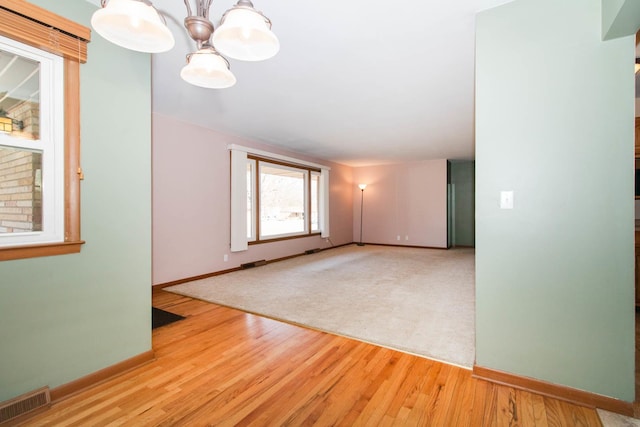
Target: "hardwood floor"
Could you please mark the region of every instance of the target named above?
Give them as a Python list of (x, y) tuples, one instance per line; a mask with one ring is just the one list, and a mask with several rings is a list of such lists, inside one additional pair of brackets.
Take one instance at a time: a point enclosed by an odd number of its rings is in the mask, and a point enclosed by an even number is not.
[(49, 410), (28, 421), (29, 426), (88, 426), (117, 425), (153, 426), (251, 425), (256, 426), (342, 425), (459, 426), (601, 426), (600, 420), (595, 410), (474, 379), (468, 370), (344, 338), (306, 329), (154, 289), (153, 298), (154, 306), (185, 316), (186, 320), (153, 330), (153, 346), (157, 360), (58, 403)]

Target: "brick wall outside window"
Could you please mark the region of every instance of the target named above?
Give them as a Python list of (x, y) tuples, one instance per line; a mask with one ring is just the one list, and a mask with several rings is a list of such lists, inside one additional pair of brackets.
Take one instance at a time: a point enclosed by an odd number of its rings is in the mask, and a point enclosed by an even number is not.
[(0, 148), (0, 233), (8, 233), (24, 231), (42, 231), (42, 204), (40, 180), (40, 154), (27, 151), (23, 151), (14, 149)]

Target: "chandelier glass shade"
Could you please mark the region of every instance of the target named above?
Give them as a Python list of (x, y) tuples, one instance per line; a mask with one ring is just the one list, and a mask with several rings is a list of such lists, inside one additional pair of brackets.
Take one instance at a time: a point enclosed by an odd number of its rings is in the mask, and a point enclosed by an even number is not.
[(211, 46), (204, 46), (201, 49), (187, 56), (187, 64), (182, 69), (180, 74), (183, 80), (194, 85), (207, 88), (219, 89), (231, 87), (236, 83), (236, 79), (229, 69), (229, 64), (227, 60), (221, 56)]
[[(197, 50), (187, 55), (187, 64), (180, 73), (182, 78), (189, 83), (205, 88), (228, 88), (237, 82), (230, 70), (229, 62), (220, 54), (236, 59), (247, 61), (259, 61), (273, 57), (279, 50), (279, 41), (271, 30), (271, 21), (260, 12), (255, 10), (250, 0), (238, 0), (237, 4), (223, 15), (219, 28), (215, 29), (208, 16), (212, 0), (196, 0), (196, 13), (192, 14), (190, 0), (184, 0), (188, 12), (184, 24), (188, 34), (196, 43)], [(140, 52), (155, 53), (165, 52), (173, 48), (175, 41), (163, 18), (148, 0), (101, 0), (102, 8), (96, 11), (92, 17), (91, 24), (96, 31), (107, 40), (122, 47)]]
[(150, 53), (166, 52), (174, 47), (175, 41), (173, 36), (153, 6), (144, 2), (135, 0), (111, 0), (94, 13), (91, 20), (92, 27), (105, 39), (117, 45), (131, 50)]
[(271, 22), (263, 15), (251, 7), (243, 6), (236, 6), (223, 16), (220, 27), (213, 34), (213, 44), (222, 54), (235, 59), (247, 61), (261, 61), (275, 56), (279, 50), (279, 41), (271, 29)]

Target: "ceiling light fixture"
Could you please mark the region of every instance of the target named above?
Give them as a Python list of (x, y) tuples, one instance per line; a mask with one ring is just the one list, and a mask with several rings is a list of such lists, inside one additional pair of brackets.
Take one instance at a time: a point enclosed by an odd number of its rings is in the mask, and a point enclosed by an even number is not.
[[(279, 41), (271, 30), (271, 21), (259, 11), (255, 10), (250, 0), (240, 0), (222, 16), (219, 28), (214, 31), (214, 27), (209, 18), (209, 10), (213, 0), (196, 0), (196, 14), (192, 13), (190, 0), (184, 0), (188, 15), (183, 21), (189, 36), (197, 43), (197, 50), (187, 55), (187, 64), (180, 73), (184, 80), (195, 85), (208, 88), (225, 88), (234, 85), (237, 79), (231, 74), (229, 63), (221, 54), (235, 59), (247, 61), (258, 61), (272, 58), (279, 50)], [(149, 0), (101, 0), (102, 8), (95, 12), (91, 20), (92, 27), (108, 41), (125, 48), (137, 51), (152, 53), (164, 52), (173, 48), (175, 41), (164, 20)]]
[(255, 11), (250, 0), (239, 0), (236, 5), (222, 16), (220, 27), (213, 34), (213, 43), (221, 53), (235, 59), (247, 61), (259, 61), (271, 58), (276, 55), (279, 49), (279, 41), (271, 29), (271, 21), (260, 12)]
[(211, 46), (204, 43), (198, 51), (187, 55), (187, 65), (183, 67), (180, 74), (183, 80), (194, 85), (207, 88), (213, 88), (218, 89), (231, 87), (236, 83), (236, 79), (229, 69), (229, 62), (223, 57)]
[(157, 11), (148, 0), (101, 0), (102, 8), (96, 11), (91, 18), (91, 26), (105, 39), (117, 45), (131, 50), (150, 53), (157, 53), (170, 50), (175, 44), (174, 37)]

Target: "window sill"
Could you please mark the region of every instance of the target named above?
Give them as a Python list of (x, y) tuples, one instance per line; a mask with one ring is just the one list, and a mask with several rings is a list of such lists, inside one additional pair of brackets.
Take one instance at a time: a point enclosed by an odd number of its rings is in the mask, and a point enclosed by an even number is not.
[(0, 248), (0, 261), (23, 259), (29, 258), (62, 255), (75, 253), (79, 253), (83, 244), (86, 242), (82, 241), (72, 241), (70, 242), (65, 242), (19, 246)]
[(267, 243), (275, 242), (294, 239), (305, 238), (309, 237), (320, 236), (322, 232), (311, 232), (313, 233), (285, 236), (279, 237), (259, 240), (253, 241), (249, 241), (247, 245), (253, 245)]

